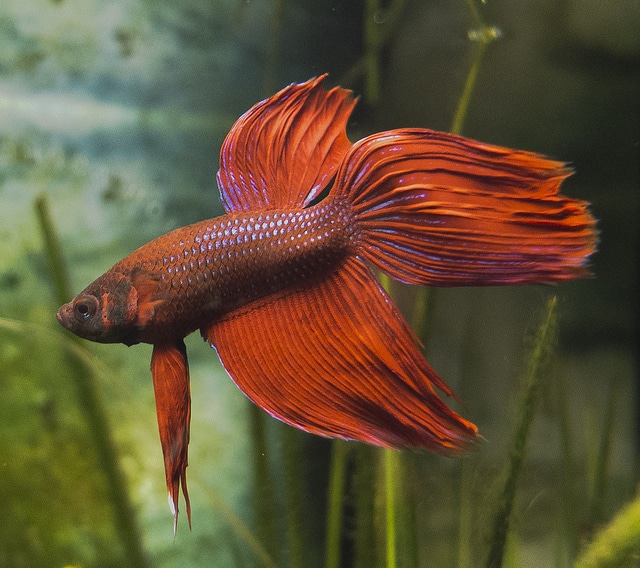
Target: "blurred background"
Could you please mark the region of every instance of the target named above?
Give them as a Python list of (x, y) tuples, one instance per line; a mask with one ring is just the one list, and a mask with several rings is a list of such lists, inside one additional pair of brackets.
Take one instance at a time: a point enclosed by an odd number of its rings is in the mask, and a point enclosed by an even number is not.
[[(634, 495), (638, 478), (639, 389), (638, 234), (640, 175), (640, 4), (634, 0), (489, 0), (486, 4), (447, 0), (182, 0), (3, 0), (0, 10), (0, 502), (0, 567), (65, 566), (323, 566), (331, 442), (295, 432), (255, 412), (223, 371), (214, 352), (197, 337), (189, 337), (193, 409), (188, 477), (193, 510), (193, 531), (182, 517), (175, 541), (167, 503), (149, 365), (151, 347), (76, 343), (63, 334), (54, 317), (64, 293), (54, 259), (56, 233), (73, 295), (134, 248), (171, 229), (222, 213), (215, 182), (219, 148), (231, 124), (250, 106), (288, 84), (329, 72), (325, 85), (341, 84), (361, 97), (348, 129), (352, 141), (374, 131), (408, 126), (450, 130), (474, 57), (481, 62), (461, 133), (486, 142), (540, 152), (571, 163), (577, 173), (563, 184), (563, 194), (591, 201), (600, 232), (599, 250), (592, 260), (593, 278), (557, 286), (437, 290), (426, 326), (428, 360), (464, 401), (459, 411), (477, 424), (486, 440), (474, 455), (459, 461), (403, 451), (400, 474), (410, 488), (413, 558), (406, 566), (476, 566), (485, 552), (485, 529), (508, 450), (528, 352), (550, 296), (558, 295), (558, 340), (531, 433), (512, 520), (507, 562), (514, 566), (570, 566), (583, 543)], [(362, 473), (347, 489), (342, 566), (368, 566), (354, 536), (363, 531), (355, 497), (365, 471), (375, 496), (377, 453), (357, 448), (348, 470)], [(397, 285), (392, 293), (410, 317), (415, 290)], [(370, 534), (376, 551), (376, 506), (373, 502)]]

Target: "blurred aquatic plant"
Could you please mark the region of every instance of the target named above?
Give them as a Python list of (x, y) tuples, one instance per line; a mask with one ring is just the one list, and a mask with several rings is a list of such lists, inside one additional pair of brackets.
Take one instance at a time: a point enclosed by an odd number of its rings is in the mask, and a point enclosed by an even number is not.
[(501, 32), (498, 27), (485, 24), (480, 14), (475, 0), (465, 0), (471, 17), (471, 27), (468, 33), (468, 38), (470, 41), (470, 62), (469, 69), (463, 89), (463, 91), (458, 103), (450, 128), (450, 132), (454, 134), (461, 134), (468, 107), (480, 70), (481, 65), (487, 49), (491, 42), (501, 37)]
[(496, 511), (493, 518), (492, 530), (486, 564), (487, 568), (498, 568), (503, 565), (503, 561), (518, 482), (523, 465), (524, 456), (544, 377), (548, 374), (550, 359), (555, 346), (556, 336), (556, 307), (557, 299), (554, 295), (548, 302), (545, 317), (532, 348), (525, 377), (522, 398), (516, 413), (518, 420), (511, 438), (504, 480), (498, 498)]
[(119, 566), (129, 556), (136, 566), (146, 566), (127, 550), (129, 544), (118, 539), (111, 491), (99, 458), (92, 444), (92, 434), (77, 410), (77, 397), (69, 371), (68, 361), (73, 358), (94, 373), (101, 365), (83, 349), (42, 324), (0, 318), (0, 372), (2, 376), (0, 404), (0, 454), (2, 462), (2, 483), (0, 489), (5, 511), (1, 520), (0, 565), (13, 567), (41, 566), (44, 557), (53, 565), (61, 565), (80, 558), (84, 565)]
[(381, 0), (365, 0), (363, 12), (363, 54), (346, 72), (337, 83), (344, 85), (349, 85), (354, 83), (358, 78), (363, 77), (365, 86), (364, 97), (367, 103), (374, 107), (378, 104), (380, 98), (381, 80), (381, 59), (384, 47), (389, 43), (396, 31), (406, 7), (406, 0), (393, 0), (385, 5)]
[[(236, 537), (225, 541), (190, 540), (187, 533), (178, 537), (201, 552), (201, 565), (210, 565), (205, 556), (226, 545), (234, 550), (235, 566), (315, 566), (368, 568), (378, 566), (452, 566), (469, 568), (488, 555), (487, 544), (477, 536), (489, 524), (490, 500), (499, 491), (493, 482), (494, 471), (477, 455), (453, 464), (412, 452), (390, 453), (347, 442), (333, 442), (326, 510), (319, 506), (324, 504), (323, 456), (328, 444), (307, 445), (308, 438), (279, 425), (253, 407), (248, 407), (262, 425), (254, 437), (254, 492), (246, 514), (236, 512), (214, 491), (204, 492), (209, 514), (223, 517)], [(0, 389), (0, 450), (3, 486), (0, 497), (6, 505), (1, 527), (0, 566), (38, 566), (44, 557), (54, 565), (122, 565), (126, 554), (115, 528), (113, 506), (99, 462), (89, 442), (91, 436), (77, 411), (75, 387), (67, 357), (78, 358), (95, 373), (101, 373), (97, 360), (49, 328), (52, 308), (43, 301), (40, 287), (0, 322)], [(565, 388), (561, 372), (552, 385), (553, 415), (562, 441), (560, 478), (542, 491), (558, 492), (557, 504), (545, 514), (546, 527), (559, 550), (553, 566), (572, 566), (582, 544), (607, 517), (613, 500), (605, 491), (612, 483), (610, 467), (616, 436), (616, 392), (612, 389), (602, 426), (587, 429), (588, 463), (578, 462), (576, 432), (582, 432), (570, 418), (570, 401), (558, 389)], [(575, 567), (632, 566), (638, 563), (637, 499), (625, 506), (582, 552)], [(380, 61), (381, 47), (393, 38), (394, 20), (387, 11), (407, 3), (368, 1), (367, 52), (351, 71), (367, 77), (367, 97), (374, 101), (382, 80)], [(500, 32), (476, 18), (479, 6), (471, 1), (470, 68), (451, 128), (454, 133), (463, 129), (466, 110), (490, 43)], [(501, 522), (507, 530), (501, 565), (514, 566), (528, 544), (521, 533), (536, 521), (520, 513), (527, 484), (514, 482), (511, 506), (502, 508)], [(413, 309), (412, 325), (423, 339), (428, 336), (436, 296), (420, 294)], [(27, 252), (27, 260), (15, 254), (15, 267), (1, 275), (2, 294), (19, 287), (25, 272), (34, 270)], [(166, 565), (185, 565), (175, 542), (167, 544), (167, 553), (157, 558)], [(14, 145), (15, 164), (27, 168), (34, 161), (27, 144)], [(45, 56), (36, 48), (21, 56), (19, 66), (32, 70)], [(477, 371), (477, 360), (463, 364), (465, 377)], [(311, 472), (308, 462), (314, 462), (320, 471)], [(439, 483), (428, 482), (431, 469)], [(110, 186), (110, 195), (117, 195), (117, 186)], [(149, 540), (148, 522), (142, 529)], [(321, 528), (326, 519), (326, 536)]]
[(54, 565), (63, 565), (71, 560), (81, 558), (88, 563), (103, 559), (105, 566), (115, 565), (123, 559), (122, 550), (114, 542), (111, 506), (106, 494), (105, 480), (99, 471), (95, 454), (87, 446), (88, 433), (73, 406), (74, 395), (64, 364), (56, 354), (60, 349), (60, 336), (55, 337), (44, 327), (2, 317), (0, 321), (0, 372), (2, 376), (0, 404), (0, 448), (2, 480), (0, 495), (4, 504), (4, 513), (0, 521), (0, 565), (11, 567), (41, 566), (44, 557)]
[[(369, 104), (374, 106), (379, 102), (381, 78), (380, 60), (382, 49), (392, 36), (405, 7), (405, 0), (392, 0), (388, 6), (384, 8), (380, 0), (365, 0), (364, 11), (364, 54), (362, 62), (365, 78), (365, 98)], [(354, 67), (358, 69), (358, 64)]]
[[(53, 316), (54, 306), (69, 293), (68, 276), (45, 198), (41, 196), (35, 200), (36, 224), (16, 215), (29, 189), (47, 184), (50, 188), (59, 183), (72, 184), (82, 177), (81, 168), (60, 149), (38, 152), (33, 138), (13, 140), (3, 136), (0, 140), (0, 158), (3, 206), (2, 257), (0, 339), (1, 398), (0, 403), (0, 460), (2, 471), (1, 497), (5, 505), (5, 522), (1, 522), (0, 566), (42, 566), (44, 561), (57, 566), (80, 560), (84, 565), (118, 566), (126, 558), (135, 566), (149, 566), (142, 548), (132, 506), (127, 502), (125, 484), (106, 425), (104, 411), (96, 400), (95, 377), (109, 375), (105, 368), (72, 338), (58, 332)], [(119, 486), (114, 488), (113, 474), (120, 475)]]
[[(107, 484), (107, 494), (114, 511), (116, 527), (128, 562), (132, 567), (145, 568), (150, 565), (142, 546), (135, 514), (129, 498), (126, 481), (118, 462), (117, 450), (113, 442), (107, 416), (96, 386), (94, 367), (86, 364), (86, 358), (79, 358), (67, 348), (67, 363), (76, 388), (79, 408), (83, 410), (86, 421), (95, 449), (99, 466), (105, 477)], [(56, 303), (61, 305), (71, 298), (71, 289), (65, 263), (53, 223), (49, 214), (46, 198), (41, 195), (36, 198), (35, 208), (53, 278)], [(79, 343), (77, 339), (69, 337), (70, 342)]]
[(626, 505), (620, 510), (612, 521), (597, 534), (592, 542), (585, 549), (575, 562), (574, 568), (630, 568), (637, 565), (640, 560), (640, 496), (636, 496), (634, 500)]

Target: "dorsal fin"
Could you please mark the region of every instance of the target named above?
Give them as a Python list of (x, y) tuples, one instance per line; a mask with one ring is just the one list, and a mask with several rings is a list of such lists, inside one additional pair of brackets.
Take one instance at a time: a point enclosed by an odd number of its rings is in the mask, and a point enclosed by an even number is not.
[(301, 84), (292, 84), (271, 97), (257, 104), (238, 119), (231, 129), (222, 146), (217, 178), (223, 204), (227, 212), (254, 209), (270, 209), (282, 207), (303, 207), (315, 198), (331, 181), (340, 162), (351, 146), (346, 134), (346, 124), (356, 102), (350, 91), (336, 87), (326, 92), (321, 84), (326, 74)]

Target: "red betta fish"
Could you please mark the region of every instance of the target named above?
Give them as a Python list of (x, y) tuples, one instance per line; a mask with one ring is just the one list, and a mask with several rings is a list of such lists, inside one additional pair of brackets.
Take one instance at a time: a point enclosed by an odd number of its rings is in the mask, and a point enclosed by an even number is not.
[(295, 427), (318, 435), (354, 440), (385, 447), (418, 447), (444, 454), (463, 452), (478, 438), (477, 427), (448, 408), (435, 391), (454, 394), (423, 357), (415, 336), (373, 274), (372, 267), (404, 283), (449, 286), (551, 283), (588, 275), (585, 265), (596, 244), (594, 224), (585, 202), (558, 195), (559, 185), (571, 172), (565, 165), (532, 153), (506, 149), (427, 129), (402, 129), (376, 133), (352, 144), (346, 136), (346, 124), (356, 102), (351, 92), (337, 87), (325, 92), (321, 77), (290, 86), (250, 109), (237, 121), (223, 143), (217, 179), (226, 215), (174, 230), (139, 248), (107, 271), (57, 313), (60, 323), (78, 336), (102, 343), (153, 344), (151, 366), (170, 506), (177, 524), (179, 485), (183, 492), (190, 524), (190, 508), (185, 476), (190, 416), (189, 370), (183, 337), (197, 330), (217, 352), (227, 372), (247, 397), (271, 415)]

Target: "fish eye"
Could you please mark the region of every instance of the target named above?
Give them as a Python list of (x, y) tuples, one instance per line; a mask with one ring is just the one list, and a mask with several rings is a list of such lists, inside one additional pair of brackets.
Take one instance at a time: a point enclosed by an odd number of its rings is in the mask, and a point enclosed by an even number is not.
[(83, 322), (88, 320), (96, 313), (98, 305), (96, 298), (91, 296), (87, 296), (78, 299), (74, 305), (74, 314), (77, 320)]

